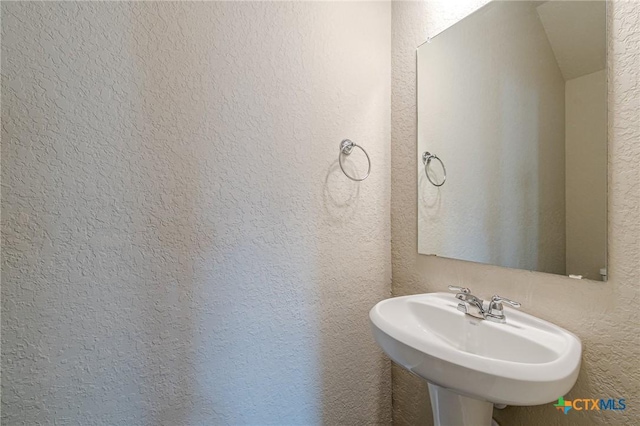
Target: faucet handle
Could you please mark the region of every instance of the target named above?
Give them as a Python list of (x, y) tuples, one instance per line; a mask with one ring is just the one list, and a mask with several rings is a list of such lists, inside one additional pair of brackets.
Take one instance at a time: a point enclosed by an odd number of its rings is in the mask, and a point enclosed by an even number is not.
[(494, 294), (489, 303), (489, 308), (486, 313), (485, 318), (491, 321), (501, 323), (506, 323), (506, 318), (503, 308), (503, 302), (513, 307), (518, 308), (522, 305), (520, 303)]
[[(502, 297), (497, 295), (495, 295), (491, 298), (490, 302), (492, 306), (495, 302), (496, 305), (500, 303), (505, 303), (515, 308), (519, 308), (521, 307), (521, 303), (508, 299)], [(490, 309), (491, 311), (491, 307), (490, 305)]]
[(450, 291), (454, 291), (459, 293), (470, 294), (471, 292), (471, 290), (470, 289), (465, 287), (455, 286), (449, 285), (448, 288)]

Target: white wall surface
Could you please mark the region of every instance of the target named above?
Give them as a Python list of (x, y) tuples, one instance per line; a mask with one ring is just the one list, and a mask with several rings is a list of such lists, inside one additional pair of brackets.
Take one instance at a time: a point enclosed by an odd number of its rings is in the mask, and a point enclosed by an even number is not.
[(566, 82), (566, 230), (566, 250), (567, 274), (578, 274), (590, 279), (600, 280), (600, 269), (606, 267), (607, 193), (607, 74), (602, 70), (573, 79)]
[[(393, 294), (397, 296), (445, 290), (448, 284), (469, 286), (479, 296), (501, 295), (523, 302), (523, 310), (560, 325), (577, 334), (583, 341), (583, 362), (577, 384), (566, 398), (624, 397), (629, 401), (640, 401), (640, 336), (637, 330), (640, 319), (640, 312), (634, 302), (640, 297), (640, 143), (640, 2), (613, 1), (609, 3), (608, 24), (609, 185), (608, 210), (609, 283), (587, 282), (548, 274), (509, 269), (417, 254), (416, 171), (416, 84), (415, 49), (430, 34), (434, 34), (457, 21), (482, 4), (485, 0), (459, 1), (440, 0), (425, 2), (392, 2), (392, 184), (391, 217), (392, 230)], [(494, 413), (500, 424), (509, 426), (570, 425), (636, 425), (640, 412), (639, 404), (629, 404), (626, 411), (572, 412), (565, 416), (560, 414), (550, 405), (530, 407), (511, 407)], [(394, 425), (428, 425), (432, 422), (426, 384), (397, 367), (393, 367)]]
[[(334, 3), (145, 2), (127, 3), (61, 2), (2, 2), (2, 424), (388, 424), (391, 415), (389, 362), (376, 347), (369, 330), (368, 309), (390, 293), (390, 4), (382, 2)], [(371, 177), (359, 185), (343, 176), (337, 164), (338, 144), (346, 136), (365, 146), (373, 161)], [(354, 153), (352, 166), (364, 167)]]
[[(423, 161), (417, 161), (418, 197), (418, 249), (420, 253), (523, 269), (565, 274), (565, 120), (565, 83), (533, 2), (496, 2), (436, 36), (418, 49), (418, 159), (426, 151), (436, 154), (444, 161), (448, 178), (444, 186), (436, 187), (426, 179)], [(441, 166), (433, 161), (429, 168), (437, 173)]]

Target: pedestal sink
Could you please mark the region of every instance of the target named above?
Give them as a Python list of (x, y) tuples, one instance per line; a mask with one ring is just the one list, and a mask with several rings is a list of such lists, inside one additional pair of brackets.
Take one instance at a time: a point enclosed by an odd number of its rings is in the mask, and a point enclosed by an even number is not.
[(395, 362), (428, 382), (435, 426), (491, 426), (493, 404), (522, 405), (538, 405), (552, 402), (565, 395), (574, 385), (578, 375), (581, 356), (581, 342), (577, 336), (555, 325), (514, 309), (504, 308), (506, 323), (498, 323), (472, 317), (458, 310), (459, 301), (452, 293), (431, 293), (386, 299), (380, 302), (370, 310), (370, 318), (375, 339), (386, 354)]

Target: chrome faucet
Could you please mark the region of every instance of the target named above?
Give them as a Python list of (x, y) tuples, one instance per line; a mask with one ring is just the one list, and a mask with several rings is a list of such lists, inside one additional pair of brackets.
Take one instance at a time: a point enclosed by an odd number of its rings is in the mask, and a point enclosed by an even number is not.
[(504, 313), (503, 302), (517, 308), (522, 305), (518, 302), (495, 295), (487, 302), (471, 294), (470, 288), (455, 286), (448, 286), (448, 290), (458, 292), (455, 296), (460, 302), (456, 308), (460, 311), (477, 319), (486, 319), (495, 322), (502, 323), (506, 323), (506, 317)]

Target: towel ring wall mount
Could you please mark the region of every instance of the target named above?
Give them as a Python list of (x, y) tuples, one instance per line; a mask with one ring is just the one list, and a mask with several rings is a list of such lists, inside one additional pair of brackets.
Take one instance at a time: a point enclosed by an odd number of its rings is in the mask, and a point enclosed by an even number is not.
[[(425, 151), (422, 156), (422, 161), (424, 165), (425, 174), (430, 183), (437, 187), (443, 186), (446, 181), (447, 177), (446, 168), (442, 160), (438, 156), (427, 151)], [(437, 183), (433, 181), (429, 175), (428, 170), (430, 164), (433, 159), (439, 161), (442, 167), (444, 175), (443, 179), (441, 183)]]
[[(348, 139), (343, 139), (340, 144), (339, 162), (340, 167), (344, 174), (350, 179), (358, 182), (363, 181), (369, 176), (371, 169), (371, 161), (369, 156), (367, 152), (360, 146)], [(361, 178), (356, 178), (351, 176), (346, 172), (342, 162), (343, 155), (347, 156), (351, 154), (354, 148), (359, 148), (365, 155), (367, 159), (368, 163), (368, 168), (365, 176)]]

